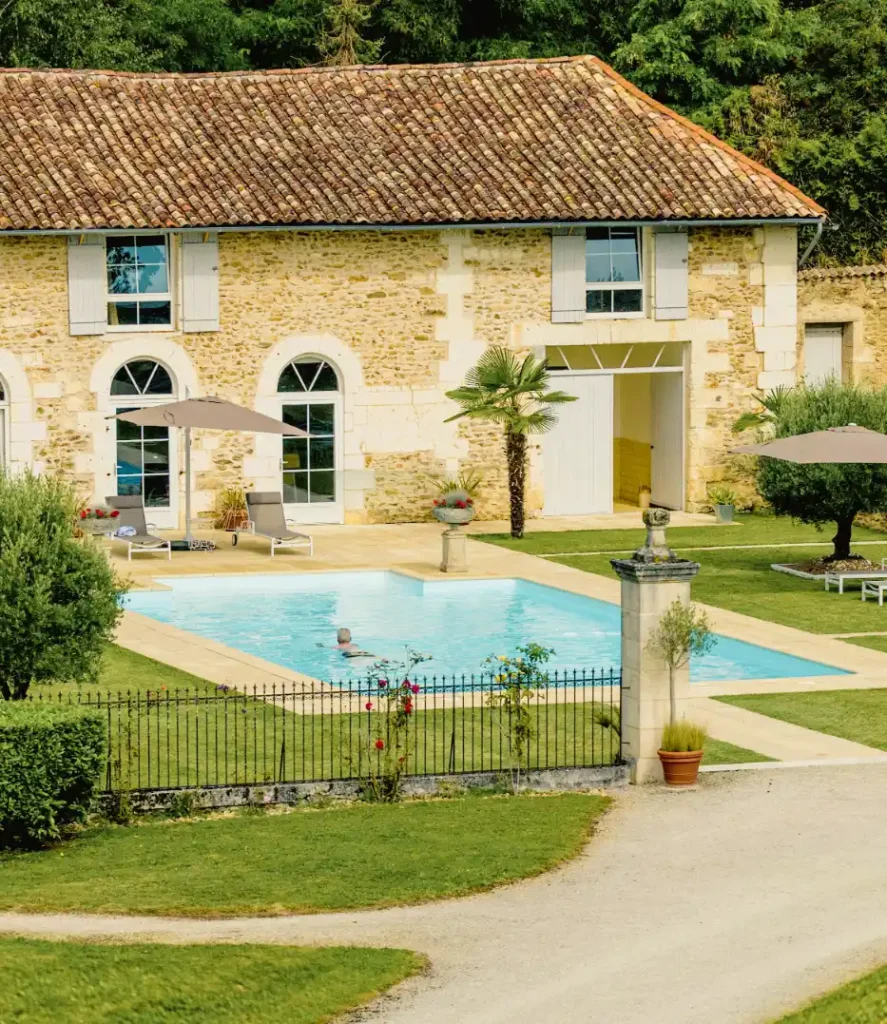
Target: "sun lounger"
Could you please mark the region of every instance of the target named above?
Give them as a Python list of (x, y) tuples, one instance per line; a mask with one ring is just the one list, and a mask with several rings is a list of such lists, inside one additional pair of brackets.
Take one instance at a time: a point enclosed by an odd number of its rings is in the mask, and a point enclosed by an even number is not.
[(145, 510), (142, 495), (114, 495), (106, 497), (106, 503), (113, 509), (118, 510), (120, 514), (115, 520), (118, 530), (122, 527), (132, 527), (135, 531), (134, 535), (121, 537), (113, 536), (112, 539), (127, 544), (128, 560), (131, 560), (133, 553), (153, 553), (165, 551), (171, 561), (171, 550), (170, 541), (161, 538), (148, 531), (156, 528), (155, 524), (146, 522)]
[(247, 492), (246, 500), (249, 519), (246, 527), (235, 529), (231, 543), (237, 545), (239, 533), (244, 532), (267, 539), (271, 542), (271, 557), (277, 548), (307, 548), (309, 556), (313, 555), (313, 539), (308, 535), (290, 530), (288, 524), (296, 525), (294, 521), (285, 518), (281, 494), (277, 492)]

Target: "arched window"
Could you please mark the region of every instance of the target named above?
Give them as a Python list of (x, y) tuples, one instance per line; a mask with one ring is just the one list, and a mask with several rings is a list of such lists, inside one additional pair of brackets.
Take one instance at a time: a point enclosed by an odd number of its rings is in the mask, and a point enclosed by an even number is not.
[(7, 388), (2, 377), (0, 377), (0, 469), (4, 468), (7, 463), (8, 414), (8, 409), (9, 397)]
[(340, 513), (341, 500), (338, 479), (338, 435), (341, 430), (340, 376), (330, 363), (318, 356), (306, 355), (295, 359), (285, 366), (278, 379), (278, 393), (283, 396), (281, 412), (284, 422), (308, 431), (309, 438), (283, 438), (282, 478), (283, 498), (285, 505), (302, 506), (301, 517), (334, 520)]
[[(171, 507), (171, 445), (168, 427), (142, 427), (117, 418), (116, 423), (115, 467), (116, 493), (124, 495), (142, 495), (145, 506), (161, 509)], [(153, 404), (161, 404), (174, 400), (174, 384), (170, 373), (162, 364), (150, 359), (136, 359), (120, 367), (113, 377), (110, 390), (116, 413), (129, 411)]]

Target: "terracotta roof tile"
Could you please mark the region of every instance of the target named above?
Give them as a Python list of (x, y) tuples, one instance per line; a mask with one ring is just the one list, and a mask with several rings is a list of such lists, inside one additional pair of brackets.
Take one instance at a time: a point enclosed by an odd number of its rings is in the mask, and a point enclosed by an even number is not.
[(839, 279), (862, 277), (887, 277), (887, 264), (874, 264), (869, 265), (826, 267), (816, 267), (800, 271), (798, 275), (799, 280), (816, 280)]
[(432, 66), (388, 66), (196, 75), (152, 75), (83, 71), (0, 70), (0, 230), (143, 228), (317, 224), (352, 225), (745, 218), (821, 217), (825, 211), (791, 185), (640, 92), (595, 57)]

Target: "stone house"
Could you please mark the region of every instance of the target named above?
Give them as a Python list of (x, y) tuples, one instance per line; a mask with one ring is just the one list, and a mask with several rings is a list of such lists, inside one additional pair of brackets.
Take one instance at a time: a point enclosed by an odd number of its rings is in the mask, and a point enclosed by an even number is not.
[(309, 428), (310, 441), (203, 432), (193, 442), (197, 510), (210, 508), (219, 489), (234, 484), (283, 492), (289, 516), (301, 522), (398, 522), (426, 518), (436, 476), (470, 468), (484, 475), (481, 514), (496, 518), (507, 512), (501, 438), (488, 424), (444, 421), (455, 410), (445, 396), (490, 344), (547, 355), (560, 387), (579, 397), (531, 450), (529, 506), (535, 514), (595, 514), (638, 499), (639, 487), (650, 486), (655, 504), (696, 508), (720, 472), (731, 424), (757, 391), (795, 380), (797, 332), (797, 230), (822, 223), (825, 211), (786, 182), (654, 101), (594, 57), (461, 65), (368, 67), (184, 76), (71, 71), (0, 70), (0, 458), (10, 466), (62, 471), (95, 499), (118, 492), (142, 493), (158, 525), (176, 526), (182, 519), (180, 439), (163, 429), (139, 429), (107, 418), (117, 410), (212, 393)]

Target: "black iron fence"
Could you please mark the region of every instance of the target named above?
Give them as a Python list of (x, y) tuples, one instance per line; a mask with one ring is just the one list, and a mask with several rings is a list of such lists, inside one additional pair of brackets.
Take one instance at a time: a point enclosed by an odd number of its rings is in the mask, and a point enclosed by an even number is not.
[[(192, 689), (94, 692), (76, 689), (51, 695), (33, 687), (30, 699), (65, 701), (95, 707), (107, 722), (108, 751), (105, 790), (140, 790), (338, 780), (363, 777), (372, 760), (384, 757), (387, 700), (375, 680), (326, 685), (234, 688), (208, 685)], [(442, 679), (411, 677), (410, 706), (403, 732), (406, 774), (419, 775), (511, 770), (516, 767), (512, 711), (501, 703), (502, 677), (483, 675)], [(520, 758), (521, 769), (597, 767), (620, 763), (621, 673), (617, 668), (604, 670), (548, 674), (548, 684), (523, 697), (529, 725)]]

